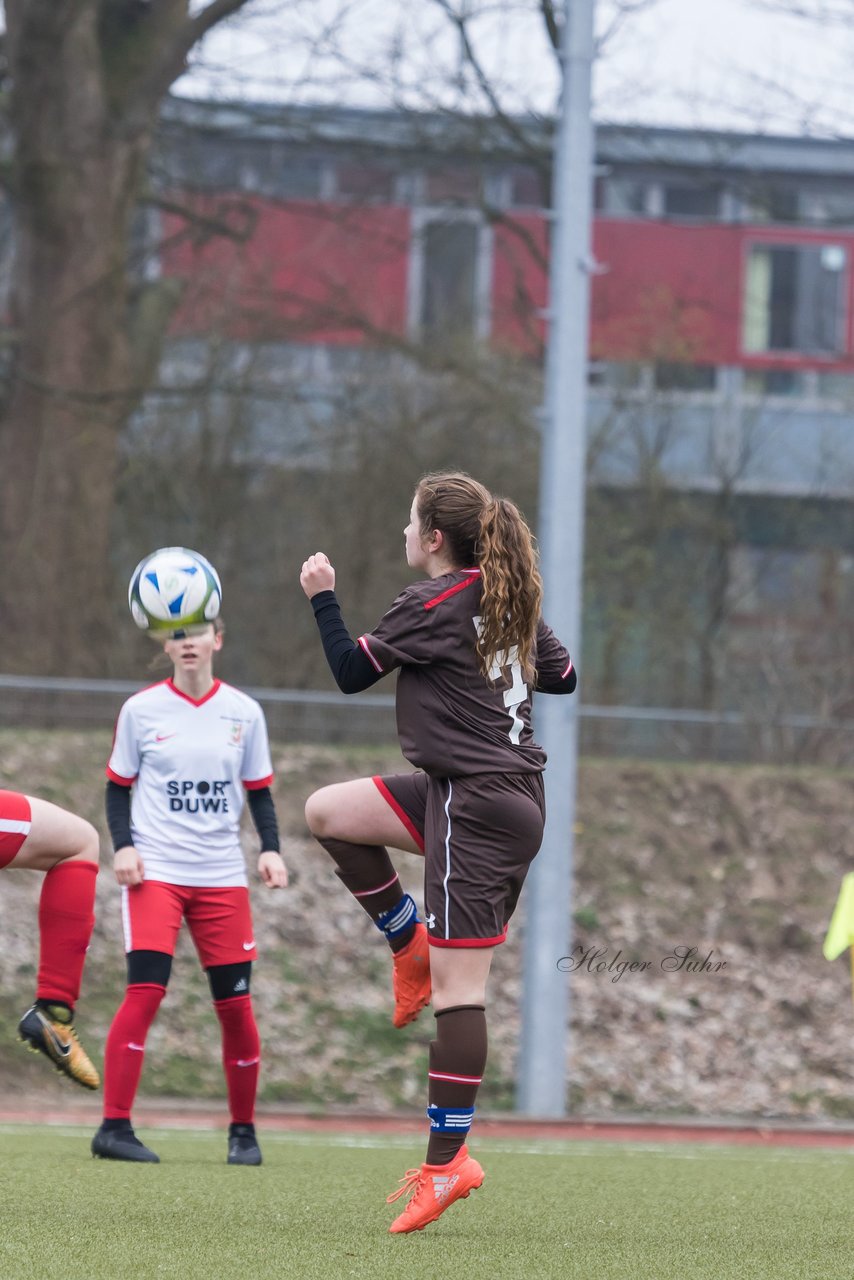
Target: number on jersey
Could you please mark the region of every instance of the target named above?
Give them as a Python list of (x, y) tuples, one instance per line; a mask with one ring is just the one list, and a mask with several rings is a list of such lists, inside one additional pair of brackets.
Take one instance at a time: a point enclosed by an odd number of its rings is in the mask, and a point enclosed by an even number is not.
[[(488, 674), (492, 681), (500, 680), (508, 670), (512, 681), (510, 687), (504, 691), (503, 700), (511, 719), (511, 723), (508, 733), (512, 744), (519, 745), (521, 732), (524, 726), (518, 714), (519, 707), (529, 696), (529, 689), (523, 678), (521, 665), (518, 659), (518, 649), (514, 645), (508, 652), (500, 651), (495, 655)], [(482, 633), (482, 619), (480, 615), (475, 615), (473, 621), (479, 637)]]

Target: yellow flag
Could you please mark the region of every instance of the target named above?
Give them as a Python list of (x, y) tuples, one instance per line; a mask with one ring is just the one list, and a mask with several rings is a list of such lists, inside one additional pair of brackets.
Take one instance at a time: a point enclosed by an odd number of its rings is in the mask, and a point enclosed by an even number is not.
[(823, 954), (827, 960), (834, 960), (848, 947), (854, 945), (854, 872), (844, 875), (840, 890), (823, 946)]

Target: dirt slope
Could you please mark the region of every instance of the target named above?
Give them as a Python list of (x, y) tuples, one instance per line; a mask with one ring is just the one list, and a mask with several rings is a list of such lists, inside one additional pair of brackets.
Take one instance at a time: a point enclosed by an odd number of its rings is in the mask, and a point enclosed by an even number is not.
[[(853, 1012), (846, 958), (827, 964), (819, 949), (842, 875), (853, 867), (854, 781), (830, 771), (599, 762), (585, 762), (580, 780), (572, 957), (562, 960), (572, 997), (571, 1104), (576, 1113), (644, 1112), (854, 1118)], [(263, 1099), (268, 1102), (389, 1108), (420, 1106), (431, 1017), (400, 1033), (389, 1026), (388, 957), (377, 932), (353, 905), (304, 829), (301, 806), (310, 789), (324, 782), (402, 766), (397, 752), (278, 745), (274, 750), (279, 811), (293, 885), (282, 895), (252, 886), (261, 959), (253, 983), (264, 1043)], [(164, 1009), (150, 1038), (144, 1082), (145, 1093), (222, 1097), (217, 1028), (191, 946), (183, 939)], [(1, 785), (32, 791), (78, 809), (102, 828), (102, 770), (110, 739), (106, 734), (2, 730), (0, 734)], [(39, 877), (22, 872), (5, 874), (0, 885), (0, 1080), (5, 1090), (44, 1088), (46, 1103), (66, 1090), (13, 1042), (14, 1022), (32, 992), (36, 957), (33, 936)], [(118, 900), (105, 838), (96, 930), (78, 1022), (96, 1059), (124, 983)], [(482, 1104), (493, 1109), (510, 1106), (518, 1028), (521, 919), (496, 957), (492, 986), (491, 1055)], [(418, 890), (419, 859), (399, 856), (406, 887)]]

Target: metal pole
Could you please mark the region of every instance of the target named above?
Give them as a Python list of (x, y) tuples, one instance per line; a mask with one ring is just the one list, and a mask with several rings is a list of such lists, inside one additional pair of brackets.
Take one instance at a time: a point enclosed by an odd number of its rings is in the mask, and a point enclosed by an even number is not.
[[(546, 398), (542, 448), (539, 535), (546, 618), (577, 662), (580, 649), (585, 482), (587, 369), (593, 148), (591, 109), (594, 0), (567, 0), (562, 46), (563, 88), (554, 155), (549, 325), (546, 364)], [(567, 1100), (568, 976), (556, 966), (570, 952), (572, 856), (575, 815), (579, 698), (541, 696), (536, 701), (536, 732), (549, 757), (546, 778), (547, 821), (543, 846), (528, 877), (524, 961), (522, 1026), (517, 1098), (518, 1111), (548, 1117), (565, 1115)]]

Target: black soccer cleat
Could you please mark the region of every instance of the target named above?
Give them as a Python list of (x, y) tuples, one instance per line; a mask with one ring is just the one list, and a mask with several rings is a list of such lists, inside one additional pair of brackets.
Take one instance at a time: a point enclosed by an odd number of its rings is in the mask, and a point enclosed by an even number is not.
[(107, 1129), (100, 1127), (92, 1139), (91, 1150), (93, 1157), (138, 1162), (159, 1163), (159, 1157), (136, 1137), (132, 1127), (129, 1123), (126, 1128), (114, 1129)]
[(236, 1124), (232, 1123), (229, 1128), (227, 1163), (235, 1165), (257, 1166), (262, 1164), (262, 1155), (257, 1141), (254, 1124)]

